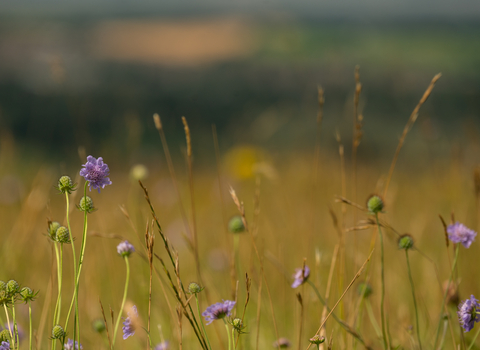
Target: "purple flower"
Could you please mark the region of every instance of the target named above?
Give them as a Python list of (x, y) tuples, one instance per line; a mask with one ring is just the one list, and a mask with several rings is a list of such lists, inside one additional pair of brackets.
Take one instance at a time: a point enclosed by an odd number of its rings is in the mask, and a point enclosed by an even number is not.
[(0, 350), (10, 350), (10, 345), (9, 341), (2, 341), (0, 345)]
[(123, 323), (122, 332), (123, 330), (123, 338), (124, 340), (131, 336), (135, 335), (136, 324), (136, 320), (138, 317), (137, 307), (134, 305), (132, 308), (133, 312), (134, 310), (134, 315), (133, 315), (129, 312), (127, 317)]
[(237, 302), (228, 300), (224, 300), (223, 303), (217, 303), (210, 306), (202, 313), (202, 316), (204, 316), (206, 321), (207, 321), (207, 325), (214, 321), (218, 319), (222, 319), (227, 316), (231, 316), (231, 312), (236, 303)]
[(80, 349), (78, 346), (78, 341), (75, 341), (75, 347), (73, 340), (69, 338), (67, 342), (67, 343), (64, 344), (64, 349), (67, 350), (79, 350), (83, 349), (83, 347), (80, 343)]
[(88, 181), (90, 192), (92, 188), (97, 189), (100, 194), (100, 188), (103, 188), (107, 185), (111, 185), (112, 183), (108, 177), (109, 173), (109, 169), (108, 165), (103, 162), (102, 156), (97, 159), (90, 155), (87, 158), (87, 163), (81, 166), (85, 167), (80, 170), (80, 175), (84, 177), (86, 181)]
[(127, 256), (127, 257), (131, 255), (135, 250), (134, 246), (131, 244), (126, 240), (122, 242), (117, 246), (117, 253), (123, 257)]
[(278, 348), (278, 347), (283, 348), (287, 348), (291, 347), (291, 345), (290, 341), (286, 338), (282, 337), (283, 338), (280, 338), (273, 343), (273, 347)]
[(475, 297), (472, 294), (469, 300), (468, 298), (459, 305), (459, 311), (457, 312), (461, 326), (463, 327), (465, 332), (469, 332), (474, 326), (474, 323), (480, 321), (480, 318), (477, 312), (480, 312), (480, 305)]
[(474, 240), (477, 234), (476, 232), (468, 228), (464, 225), (458, 222), (448, 226), (447, 231), (449, 239), (454, 243), (462, 243), (465, 248), (469, 248), (471, 244)]
[(157, 346), (153, 349), (156, 350), (167, 350), (169, 347), (169, 341), (165, 341), (163, 342), (162, 342), (156, 345)]
[(295, 274), (293, 275), (294, 281), (291, 286), (292, 288), (296, 288), (306, 282), (309, 277), (310, 271), (309, 267), (306, 264), (303, 270), (303, 268), (299, 268), (295, 269)]

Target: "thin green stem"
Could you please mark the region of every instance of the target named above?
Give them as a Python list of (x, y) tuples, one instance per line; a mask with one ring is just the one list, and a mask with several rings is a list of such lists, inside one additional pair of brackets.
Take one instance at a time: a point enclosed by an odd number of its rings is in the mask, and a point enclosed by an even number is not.
[[(65, 192), (66, 200), (66, 217), (69, 234), (70, 241), (72, 249), (73, 262), (74, 282), (74, 290), (72, 298), (71, 306), (70, 307), (67, 315), (67, 319), (65, 325), (65, 332), (67, 331), (67, 327), (72, 307), (74, 302), (77, 298), (77, 291), (76, 287), (77, 279), (77, 269), (76, 254), (73, 235), (71, 228), (69, 215), (70, 211), (69, 194), (68, 192)], [(75, 340), (75, 333), (74, 335), (74, 342)]]
[(232, 338), (232, 349), (234, 350), (236, 348), (235, 335), (235, 330), (232, 326), (231, 332)]
[(438, 325), (437, 327), (434, 345), (433, 349), (436, 349), (437, 344), (441, 326), (442, 321), (443, 317), (442, 317), (445, 306), (445, 304), (449, 289), (450, 289), (450, 285), (452, 281), (458, 258), (460, 245), (458, 243), (455, 250), (455, 255), (448, 283), (446, 288), (444, 294), (441, 307), (441, 312)]
[(420, 350), (422, 349), (420, 334), (419, 327), (419, 323), (418, 310), (415, 293), (414, 284), (412, 276), (410, 264), (409, 260), (408, 249), (405, 249), (406, 258), (408, 270), (409, 277), (411, 288), (414, 305), (415, 310), (416, 324), (416, 331)]
[[(10, 321), (7, 308), (6, 305), (6, 303), (3, 304), (6, 316), (8, 328), (11, 338), (12, 339), (13, 339), (13, 335), (12, 328), (10, 326)], [(15, 344), (12, 344), (12, 348), (13, 346)]]
[(383, 236), (381, 228), (378, 217), (378, 212), (375, 215), (380, 238), (381, 252), (381, 315), (382, 333), (384, 348), (386, 350), (388, 349), (387, 336), (385, 325), (385, 305), (384, 307), (385, 299), (385, 286), (384, 263), (384, 249)]
[(114, 334), (112, 342), (112, 346), (114, 346), (119, 325), (126, 300), (128, 289), (129, 280), (130, 274), (130, 270), (129, 261), (127, 256), (124, 257), (124, 258), (126, 265), (126, 279), (123, 298), (122, 301), (121, 307), (118, 314), (117, 320), (115, 325)]
[(471, 342), (471, 343), (467, 349), (467, 350), (471, 350), (474, 346), (477, 338), (480, 334), (480, 328), (479, 328)]
[(208, 345), (208, 349), (211, 349), (211, 347), (208, 336), (206, 332), (204, 324), (201, 318), (200, 308), (199, 303), (199, 301), (197, 293), (195, 293), (195, 297), (196, 301), (198, 316), (199, 314), (200, 323), (202, 327), (203, 332)]
[(368, 299), (365, 299), (365, 304), (370, 321), (374, 330), (376, 334), (379, 338), (382, 336), (381, 331), (376, 320), (374, 315), (373, 310), (370, 303)]
[(16, 321), (15, 304), (15, 300), (13, 295), (12, 298), (12, 315), (13, 323), (12, 325), (8, 324), (9, 329), (10, 327), (13, 328), (13, 336), (12, 340), (13, 344), (12, 349), (15, 349), (15, 344), (16, 342), (18, 348), (19, 346), (19, 338), (18, 329)]
[(228, 350), (232, 350), (231, 345), (232, 344), (230, 332), (228, 327), (228, 323), (223, 319), (227, 333), (228, 339)]
[(31, 350), (33, 349), (32, 344), (32, 316), (31, 305), (31, 301), (29, 301), (29, 350)]
[(239, 252), (239, 233), (235, 233), (233, 234), (234, 252), (234, 258), (237, 276), (237, 279), (240, 279), (241, 275), (240, 269)]

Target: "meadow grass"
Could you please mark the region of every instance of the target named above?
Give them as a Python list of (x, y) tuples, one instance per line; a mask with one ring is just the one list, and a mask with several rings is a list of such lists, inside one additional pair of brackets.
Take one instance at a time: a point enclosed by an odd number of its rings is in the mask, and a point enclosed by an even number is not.
[[(474, 278), (477, 247), (472, 230), (454, 224), (457, 220), (477, 230), (480, 180), (475, 184), (471, 162), (460, 158), (436, 159), (417, 168), (416, 161), (402, 157), (402, 146), (440, 75), (435, 76), (409, 118), (388, 164), (360, 157), (364, 120), (359, 107), (362, 87), (358, 68), (355, 73), (352, 150), (346, 150), (338, 134), (338, 155), (322, 151), (321, 140), (327, 133), (322, 130), (324, 91), (319, 87), (316, 141), (309, 152), (282, 155), (276, 160), (257, 162), (237, 158), (239, 173), (237, 177), (222, 165), (224, 152), (213, 127), (212, 149), (217, 165), (197, 172), (191, 141), (195, 134), (184, 117), (185, 143), (185, 165), (174, 163), (159, 115), (153, 117), (160, 137), (158, 153), (152, 159), (164, 157), (166, 164), (147, 175), (141, 166), (129, 174), (111, 163), (110, 184), (100, 181), (101, 193), (95, 191), (97, 178), (80, 176), (81, 164), (90, 162), (81, 151), (78, 168), (68, 173), (71, 183), (44, 167), (36, 171), (24, 199), (17, 205), (4, 206), (0, 212), (2, 223), (0, 293), (2, 326), (8, 321), (16, 325), (1, 334), (13, 349), (70, 349), (69, 339), (77, 340), (86, 349), (256, 349), (281, 348), (402, 349), (475, 348), (476, 328), (467, 318), (478, 310), (474, 299), (464, 305), (463, 328), (457, 316), (459, 302), (479, 293)], [(5, 160), (10, 150), (3, 148), (0, 155)]]

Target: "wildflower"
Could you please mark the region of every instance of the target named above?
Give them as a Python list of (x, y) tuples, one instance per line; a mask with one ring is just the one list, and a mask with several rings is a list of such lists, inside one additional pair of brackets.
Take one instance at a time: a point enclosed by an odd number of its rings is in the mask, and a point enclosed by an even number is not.
[[(25, 333), (18, 323), (15, 323), (18, 336), (19, 340), (22, 341), (25, 337)], [(3, 329), (8, 332), (9, 335), (10, 333), (10, 332), (14, 333), (14, 324), (11, 320), (10, 323), (6, 323), (3, 325)], [(5, 339), (6, 340), (10, 339), (9, 338)], [(0, 339), (1, 341), (1, 337)]]
[(95, 211), (97, 209), (94, 207), (93, 200), (88, 196), (83, 196), (80, 201), (78, 206), (77, 207), (79, 210), (84, 212), (91, 213)]
[(131, 244), (126, 240), (122, 242), (117, 246), (117, 252), (123, 257), (127, 257), (131, 255), (131, 253), (135, 252), (135, 249), (133, 245)]
[(477, 234), (476, 232), (468, 228), (464, 225), (458, 222), (448, 226), (447, 231), (449, 239), (454, 243), (462, 243), (465, 248), (469, 248), (471, 244), (474, 240)]
[(377, 195), (373, 195), (368, 199), (367, 204), (367, 208), (370, 213), (375, 214), (376, 214), (382, 211), (384, 206), (383, 200)]
[(316, 335), (308, 340), (311, 342), (309, 343), (318, 345), (320, 344), (324, 342), (325, 342), (325, 337), (321, 337), (318, 335)]
[(49, 221), (48, 224), (48, 234), (50, 238), (54, 241), (55, 241), (56, 237), (56, 231), (61, 227), (60, 223), (56, 222), (53, 222)]
[(10, 298), (11, 297), (12, 297), (19, 291), (20, 287), (17, 281), (13, 280), (11, 280), (7, 282), (6, 286), (6, 290)]
[(169, 347), (169, 341), (165, 341), (163, 342), (162, 342), (156, 345), (157, 346), (153, 349), (156, 350), (167, 350)]
[(214, 321), (215, 320), (222, 319), (228, 316), (231, 316), (231, 312), (236, 303), (237, 302), (228, 300), (224, 300), (223, 303), (217, 303), (210, 306), (202, 313), (202, 316), (204, 316), (206, 321), (207, 321), (207, 325)]
[(71, 243), (70, 240), (70, 235), (69, 230), (64, 226), (60, 226), (56, 231), (55, 237), (55, 241), (59, 242), (60, 243)]
[(124, 340), (131, 336), (135, 335), (135, 330), (136, 318), (138, 318), (137, 306), (136, 308), (135, 304), (132, 308), (134, 312), (133, 316), (131, 312), (128, 313), (128, 316), (123, 323), (122, 332), (123, 330), (123, 338)]
[(200, 287), (200, 285), (194, 282), (191, 282), (188, 287), (190, 294), (197, 294), (201, 292), (204, 288), (202, 287)]
[(97, 189), (100, 194), (100, 188), (103, 188), (107, 185), (111, 185), (112, 183), (108, 177), (109, 173), (109, 169), (108, 165), (103, 162), (102, 156), (97, 159), (90, 155), (87, 158), (87, 163), (81, 166), (85, 167), (80, 170), (80, 175), (84, 177), (86, 181), (88, 181), (90, 192), (92, 188)]
[(236, 330), (238, 334), (242, 334), (247, 332), (244, 332), (245, 327), (241, 318), (235, 317), (230, 323), (235, 330)]
[(0, 343), (5, 341), (9, 341), (10, 337), (10, 333), (7, 329), (3, 329), (0, 333)]
[(309, 267), (305, 264), (304, 268), (298, 268), (295, 270), (295, 274), (293, 275), (294, 279), (294, 281), (291, 286), (292, 288), (296, 288), (306, 282), (309, 277), (310, 271)]
[(62, 193), (64, 194), (66, 193), (71, 194), (71, 191), (75, 191), (76, 189), (76, 184), (74, 184), (69, 176), (62, 176), (59, 180), (57, 185), (57, 189)]
[(52, 339), (61, 339), (65, 336), (65, 332), (62, 326), (58, 325), (55, 325), (52, 330)]
[(0, 350), (10, 350), (10, 345), (9, 341), (2, 341), (0, 345)]
[(231, 218), (228, 224), (228, 230), (232, 233), (240, 233), (246, 230), (245, 229), (245, 228), (242, 217), (240, 215), (236, 215)]
[(401, 236), (398, 241), (398, 245), (399, 249), (406, 249), (404, 250), (412, 249), (414, 245), (414, 241), (412, 236), (408, 234), (405, 234)]
[(460, 325), (464, 328), (464, 332), (468, 332), (473, 329), (475, 322), (480, 322), (480, 318), (477, 312), (480, 312), (480, 305), (475, 297), (471, 295), (470, 299), (467, 299), (459, 305), (459, 311), (457, 312), (459, 319)]
[(64, 350), (79, 350), (83, 349), (83, 347), (80, 343), (80, 348), (78, 345), (78, 341), (75, 341), (75, 345), (74, 347), (74, 342), (73, 340), (69, 338), (67, 342), (67, 343), (64, 344)]
[(283, 348), (287, 348), (291, 347), (291, 345), (290, 341), (286, 338), (282, 337), (283, 338), (280, 338), (273, 343), (273, 347), (278, 348), (278, 347)]

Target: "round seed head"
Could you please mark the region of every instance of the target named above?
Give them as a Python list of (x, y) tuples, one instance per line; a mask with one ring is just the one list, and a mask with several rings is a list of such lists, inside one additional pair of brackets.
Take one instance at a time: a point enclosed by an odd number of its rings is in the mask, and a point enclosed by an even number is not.
[(235, 215), (237, 216), (232, 217), (229, 222), (228, 225), (228, 230), (232, 233), (240, 233), (245, 231), (245, 227), (241, 216), (239, 215)]
[(405, 234), (401, 236), (398, 241), (398, 245), (399, 249), (406, 249), (404, 250), (412, 249), (414, 245), (414, 242), (413, 237), (408, 234)]
[(370, 213), (375, 214), (376, 214), (382, 211), (384, 207), (384, 204), (382, 199), (377, 195), (373, 195), (368, 199), (367, 204), (367, 208)]
[(191, 282), (188, 287), (189, 292), (192, 294), (196, 294), (201, 292), (204, 288), (200, 287), (200, 285), (195, 282)]
[(359, 284), (358, 287), (357, 292), (359, 296), (364, 295), (365, 298), (367, 298), (371, 295), (373, 291), (371, 286), (369, 283), (363, 282)]
[(70, 237), (68, 229), (64, 226), (62, 226), (58, 228), (56, 232), (56, 241), (60, 243), (70, 243)]
[(93, 212), (95, 210), (94, 206), (93, 201), (89, 196), (86, 196), (82, 197), (79, 203), (79, 205), (78, 207), (81, 211), (89, 213)]
[(56, 238), (56, 232), (59, 227), (61, 227), (60, 223), (56, 222), (49, 222), (48, 233), (49, 233), (49, 237), (53, 240), (57, 239)]
[(14, 280), (10, 280), (9, 282), (8, 280), (6, 287), (7, 293), (8, 293), (10, 297), (17, 293), (18, 292), (20, 287), (19, 286), (18, 282)]
[(100, 319), (97, 319), (93, 321), (92, 326), (95, 331), (99, 333), (101, 333), (106, 329), (104, 321)]
[(55, 339), (63, 339), (64, 335), (65, 337), (65, 332), (62, 326), (58, 325), (55, 325), (52, 330), (52, 338)]
[(11, 341), (10, 340), (10, 334), (8, 330), (9, 329), (3, 329), (0, 333), (0, 343), (3, 342)]
[(58, 190), (62, 193), (70, 193), (75, 190), (75, 186), (69, 176), (63, 176), (59, 179), (58, 184)]

